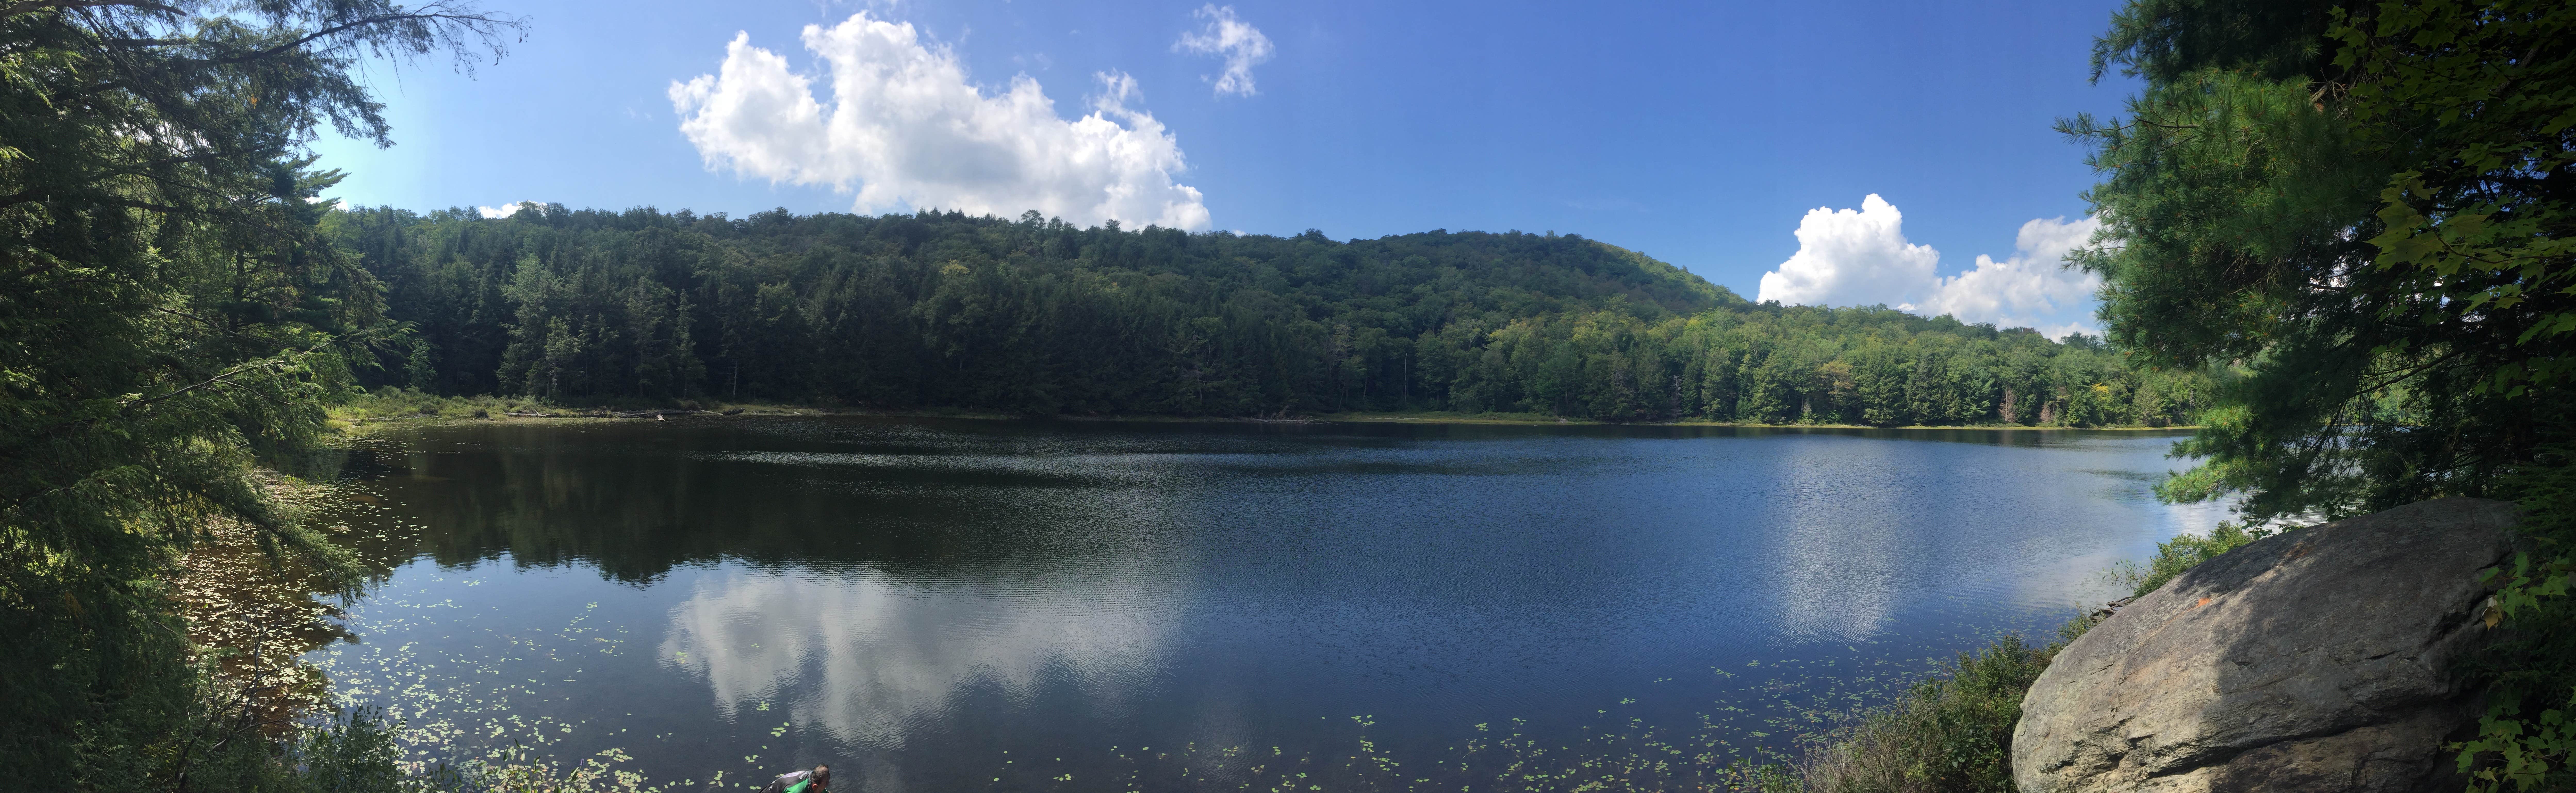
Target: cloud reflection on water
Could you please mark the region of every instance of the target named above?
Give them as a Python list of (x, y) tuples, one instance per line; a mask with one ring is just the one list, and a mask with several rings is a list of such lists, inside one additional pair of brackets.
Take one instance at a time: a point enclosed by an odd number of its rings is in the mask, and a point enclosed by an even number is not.
[[(429, 556), (399, 583), (429, 603), (464, 597), (475, 617), (374, 626), (366, 641), (510, 683), (492, 706), (589, 722), (564, 752), (632, 747), (660, 779), (824, 760), (847, 764), (876, 793), (973, 788), (991, 779), (1004, 751), (1100, 764), (1109, 745), (1286, 746), (1288, 751), (1341, 751), (1354, 714), (1379, 716), (1380, 740), (1440, 749), (1473, 724), (1525, 717), (1567, 730), (1629, 696), (1685, 721), (1704, 703), (1771, 690), (1751, 669), (1799, 659), (1835, 681), (1862, 667), (1890, 674), (1988, 629), (2046, 630), (2085, 579), (2114, 559), (2142, 557), (2178, 520), (2146, 490), (2165, 467), (2164, 438), (2133, 433), (1803, 430), (1671, 427), (1258, 426), (835, 419), (439, 427), (411, 439), (375, 485), (409, 525), (390, 557)], [(464, 589), (437, 576), (488, 563), (490, 588)], [(566, 618), (604, 633), (574, 637), (546, 627)], [(596, 601), (596, 616), (547, 606)]]
[(730, 569), (696, 583), (692, 597), (671, 610), (671, 626), (660, 648), (662, 663), (707, 681), (717, 712), (729, 722), (760, 722), (759, 703), (778, 702), (801, 730), (819, 726), (847, 745), (894, 750), (955, 708), (969, 690), (991, 686), (1013, 700), (1027, 700), (1042, 691), (1074, 693), (1096, 711), (1122, 710), (1125, 693), (1140, 691), (1162, 657), (1178, 608), (1164, 586), (1149, 586), (1144, 576), (1085, 574), (1080, 581), (1048, 580), (1049, 598), (1028, 597), (1007, 580), (924, 584), (865, 573), (834, 577)]

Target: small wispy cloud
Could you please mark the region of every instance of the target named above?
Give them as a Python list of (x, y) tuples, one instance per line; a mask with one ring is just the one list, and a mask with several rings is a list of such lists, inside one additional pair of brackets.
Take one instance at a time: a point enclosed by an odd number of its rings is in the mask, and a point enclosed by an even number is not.
[(479, 215), (486, 219), (505, 219), (518, 212), (523, 206), (532, 205), (542, 206), (539, 202), (523, 201), (519, 202), (504, 203), (498, 206), (479, 206), (475, 208)]
[(1231, 7), (1208, 4), (1194, 12), (1193, 16), (1207, 21), (1200, 31), (1185, 33), (1173, 46), (1174, 51), (1223, 57), (1226, 66), (1221, 74), (1212, 78), (1215, 93), (1251, 96), (1257, 93), (1251, 68), (1270, 59), (1275, 52), (1273, 44), (1260, 30), (1238, 18)]

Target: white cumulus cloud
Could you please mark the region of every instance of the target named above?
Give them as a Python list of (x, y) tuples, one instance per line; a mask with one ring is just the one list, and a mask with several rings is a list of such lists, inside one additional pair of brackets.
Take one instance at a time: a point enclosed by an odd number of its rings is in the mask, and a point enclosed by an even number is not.
[(1251, 68), (1270, 59), (1274, 53), (1273, 43), (1260, 31), (1237, 17), (1232, 7), (1208, 4), (1193, 13), (1195, 17), (1208, 20), (1201, 30), (1184, 34), (1174, 45), (1174, 51), (1223, 56), (1225, 64), (1223, 72), (1212, 79), (1215, 93), (1251, 96), (1257, 93)]
[[(924, 43), (912, 25), (881, 20), (863, 11), (834, 27), (806, 26), (803, 45), (829, 65), (829, 77), (800, 74), (781, 55), (750, 44), (746, 32), (733, 38), (718, 73), (671, 84), (668, 92), (685, 134), (713, 170), (726, 168), (780, 182), (857, 190), (853, 210), (864, 213), (935, 208), (1009, 217), (1031, 209), (1085, 226), (1110, 221), (1197, 230), (1210, 224), (1200, 191), (1173, 181), (1186, 163), (1174, 136), (1149, 113), (1128, 106), (1138, 95), (1135, 80), (1123, 74), (1098, 74), (1101, 91), (1082, 118), (1063, 120), (1037, 82), (1023, 73), (993, 96), (974, 85), (951, 50)], [(828, 104), (813, 91), (818, 80), (831, 90)]]
[(2088, 309), (2094, 293), (2101, 285), (2099, 275), (2065, 266), (2064, 256), (2087, 245), (2100, 224), (2091, 216), (2071, 222), (2062, 218), (2029, 220), (2018, 230), (2015, 255), (1999, 263), (1986, 255), (1977, 256), (1975, 268), (1952, 277), (1938, 279), (1921, 302), (1904, 308), (1927, 315), (1951, 315), (1970, 322), (1991, 322), (2003, 327), (2035, 327), (2054, 337), (2077, 331), (2093, 333)]
[(1758, 300), (1811, 305), (1897, 305), (1915, 297), (1918, 285), (1934, 280), (1939, 254), (1929, 246), (1909, 244), (1901, 231), (1902, 213), (1875, 193), (1865, 197), (1861, 210), (1818, 208), (1807, 212), (1795, 233), (1801, 248), (1776, 270), (1762, 276)]
[(2096, 333), (2090, 311), (2099, 276), (2063, 265), (2065, 255), (2088, 244), (2099, 227), (2097, 220), (2034, 219), (2023, 224), (2016, 238), (2016, 254), (2002, 261), (1980, 254), (1972, 269), (1944, 278), (1937, 273), (1940, 254), (1929, 246), (1909, 243), (1902, 233), (1902, 212), (1876, 194), (1866, 196), (1859, 210), (1820, 208), (1807, 212), (1796, 232), (1801, 249), (1761, 280), (1758, 300), (1811, 305), (1886, 305), (1928, 316), (1949, 315), (1968, 323), (1991, 323), (2001, 327), (2033, 327), (2054, 338), (2072, 332)]

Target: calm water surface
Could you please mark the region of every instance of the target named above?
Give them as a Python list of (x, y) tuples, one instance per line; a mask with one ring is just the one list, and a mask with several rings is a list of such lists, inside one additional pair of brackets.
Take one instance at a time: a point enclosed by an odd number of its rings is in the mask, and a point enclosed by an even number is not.
[(1136, 747), (1236, 746), (1321, 755), (1347, 753), (1361, 727), (1393, 752), (1432, 759), (1483, 724), (1525, 719), (1532, 735), (1567, 736), (1608, 717), (1718, 726), (1743, 748), (1778, 744), (1814, 708), (1847, 707), (2000, 630), (2043, 632), (2110, 593), (2097, 571), (2223, 515), (2154, 502), (2171, 435), (2058, 431), (1804, 431), (1686, 428), (1036, 423), (832, 417), (438, 426), (393, 433), (347, 465), (362, 503), (344, 516), (392, 574), (349, 614), (360, 641), (316, 652), (351, 699), (390, 706), (425, 738), (467, 752), (516, 741), (569, 759), (616, 747), (656, 781), (727, 782), (828, 761), (878, 791), (1008, 787), (1061, 773), (1091, 779)]

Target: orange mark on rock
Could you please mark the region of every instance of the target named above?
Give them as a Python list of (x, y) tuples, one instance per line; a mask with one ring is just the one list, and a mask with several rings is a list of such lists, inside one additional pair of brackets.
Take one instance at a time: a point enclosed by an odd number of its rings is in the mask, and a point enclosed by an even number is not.
[(2211, 598), (2207, 597), (2200, 597), (2192, 608), (2197, 608), (2206, 605), (2211, 602)]

